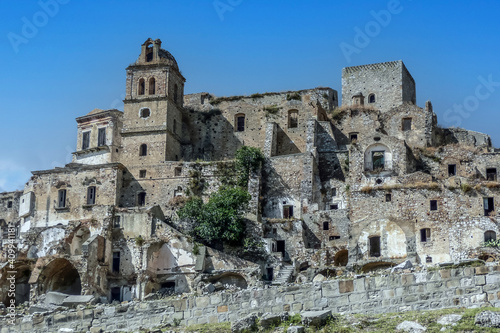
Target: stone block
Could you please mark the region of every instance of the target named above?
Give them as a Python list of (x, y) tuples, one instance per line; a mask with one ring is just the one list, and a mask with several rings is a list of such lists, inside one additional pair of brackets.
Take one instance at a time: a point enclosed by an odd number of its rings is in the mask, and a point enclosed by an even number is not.
[(353, 280), (342, 280), (344, 281), (339, 281), (339, 292), (341, 293), (345, 293), (352, 292), (354, 289), (354, 285)]
[(302, 323), (303, 324), (308, 326), (312, 326), (319, 327), (325, 325), (328, 319), (332, 318), (332, 315), (331, 310), (325, 310), (323, 311), (309, 311), (301, 313)]
[(447, 281), (446, 282), (445, 284), (447, 288), (451, 288), (460, 287), (460, 280), (456, 279), (452, 279)]
[(302, 326), (290, 326), (289, 328), (288, 326), (287, 333), (303, 333), (305, 332), (305, 328)]
[(202, 308), (203, 308), (207, 307), (210, 303), (210, 298), (205, 296), (201, 296), (196, 298), (196, 306)]
[(86, 305), (86, 304), (94, 302), (95, 299), (93, 295), (70, 295), (63, 300), (62, 303), (63, 306), (71, 307), (75, 307), (78, 305)]
[(441, 278), (443, 279), (447, 279), (451, 277), (451, 269), (443, 269), (439, 271), (440, 273)]
[(476, 285), (480, 285), (481, 286), (486, 284), (486, 277), (483, 275), (479, 276), (476, 276), (475, 279), (475, 283)]
[(70, 295), (64, 293), (56, 292), (51, 291), (51, 292), (46, 293), (45, 300), (45, 304), (51, 304), (58, 305), (62, 305), (63, 302), (65, 298), (66, 298)]
[(405, 286), (408, 285), (413, 284), (415, 282), (415, 278), (413, 274), (405, 274), (401, 276), (401, 285)]
[(475, 270), (475, 274), (478, 275), (482, 275), (487, 274), (489, 270), (488, 266), (479, 266), (481, 267), (476, 267)]
[(289, 317), (288, 313), (280, 313), (276, 314), (272, 313), (265, 313), (260, 319), (260, 324), (264, 329), (268, 329), (274, 326), (276, 326), (280, 325), (283, 321), (287, 321)]

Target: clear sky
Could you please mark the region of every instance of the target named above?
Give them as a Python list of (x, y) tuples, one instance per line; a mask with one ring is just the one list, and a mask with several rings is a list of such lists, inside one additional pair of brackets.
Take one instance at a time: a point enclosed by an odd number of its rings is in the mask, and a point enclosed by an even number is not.
[(499, 146), (500, 100), (500, 1), (470, 1), (378, 0), (348, 1), (314, 0), (301, 1), (281, 0), (164, 0), (146, 1), (124, 0), (96, 1), (60, 0), (0, 1), (1, 126), (0, 132), (0, 191), (21, 189), (31, 175), (30, 171), (48, 169), (69, 163), (76, 144), (76, 117), (84, 115), (94, 109), (123, 108), (126, 67), (138, 57), (141, 45), (148, 37), (162, 39), (162, 46), (174, 55), (186, 80), (185, 94), (204, 91), (220, 96), (237, 95), (328, 86), (341, 92), (341, 71), (343, 67), (402, 59), (416, 81), (418, 106), (424, 106), (426, 100), (431, 100), (441, 125), (462, 127), (490, 134), (495, 146)]

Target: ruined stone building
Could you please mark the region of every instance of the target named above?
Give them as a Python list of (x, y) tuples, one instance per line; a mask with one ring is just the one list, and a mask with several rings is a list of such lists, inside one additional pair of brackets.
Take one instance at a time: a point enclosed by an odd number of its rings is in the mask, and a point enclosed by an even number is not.
[[(329, 274), (344, 268), (369, 270), (393, 265), (409, 259), (414, 263), (431, 264), (467, 258), (488, 240), (497, 238), (500, 153), (493, 148), (489, 136), (461, 129), (439, 127), (430, 101), (422, 108), (417, 106), (415, 82), (402, 61), (397, 61), (344, 68), (342, 75), (342, 107), (338, 106), (338, 92), (328, 87), (289, 92), (255, 94), (250, 96), (217, 97), (208, 93), (184, 95), (185, 80), (174, 57), (161, 47), (161, 41), (148, 39), (142, 46), (139, 58), (126, 69), (126, 94), (123, 111), (96, 109), (76, 119), (78, 140), (72, 163), (51, 170), (35, 171), (22, 192), (1, 193), (0, 198), (0, 221), (4, 243), (8, 238), (5, 231), (9, 223), (16, 228), (17, 255), (16, 260), (18, 303), (35, 299), (49, 291), (93, 295), (109, 301), (139, 298), (167, 289), (178, 293), (194, 291), (208, 285), (235, 285), (242, 288), (255, 284), (310, 281), (318, 274)], [(266, 158), (259, 171), (251, 175), (248, 190), (252, 197), (246, 217), (248, 228), (264, 245), (267, 255), (255, 260), (221, 248), (215, 249), (194, 243), (188, 232), (189, 222), (179, 220), (175, 213), (188, 196), (196, 193), (206, 198), (220, 186), (222, 176), (231, 170), (235, 152), (244, 145), (261, 148)]]

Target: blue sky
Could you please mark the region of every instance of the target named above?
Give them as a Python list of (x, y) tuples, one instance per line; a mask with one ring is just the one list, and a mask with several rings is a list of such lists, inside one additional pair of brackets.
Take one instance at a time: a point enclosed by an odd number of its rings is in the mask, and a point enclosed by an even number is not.
[(186, 79), (186, 93), (206, 91), (221, 96), (299, 89), (328, 86), (341, 92), (341, 71), (342, 67), (402, 59), (416, 81), (418, 105), (423, 106), (426, 100), (431, 100), (441, 126), (457, 126), (491, 134), (495, 146), (500, 146), (499, 122), (500, 74), (500, 36), (500, 1), (456, 1), (390, 0), (341, 1), (202, 0), (110, 1), (39, 0), (33, 1), (0, 1), (1, 22), (0, 62), (1, 70), (0, 89), (2, 116), (0, 131), (0, 191), (22, 189), (31, 175), (29, 171), (48, 169), (68, 163), (76, 144), (76, 118), (96, 108), (123, 108), (121, 101), (124, 97), (125, 69), (140, 54), (140, 45), (149, 37), (161, 39), (164, 47), (175, 56)]

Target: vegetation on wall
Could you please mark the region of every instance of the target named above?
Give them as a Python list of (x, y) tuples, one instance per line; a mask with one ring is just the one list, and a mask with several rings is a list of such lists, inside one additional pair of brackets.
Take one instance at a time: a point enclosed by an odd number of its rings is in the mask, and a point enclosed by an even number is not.
[(211, 194), (209, 200), (205, 203), (201, 197), (205, 184), (202, 174), (202, 165), (198, 163), (194, 164), (191, 173), (190, 190), (192, 195), (178, 212), (178, 216), (182, 219), (186, 218), (196, 222), (192, 235), (199, 241), (203, 243), (227, 242), (231, 244), (242, 245), (246, 235), (246, 225), (243, 217), (251, 197), (247, 190), (250, 174), (257, 171), (264, 159), (261, 149), (243, 146), (236, 153), (234, 164), (228, 165), (217, 164), (217, 174), (222, 185), (217, 192)]
[(188, 201), (178, 212), (179, 218), (187, 218), (197, 221), (193, 231), (194, 237), (203, 242), (212, 243), (221, 241), (240, 245), (245, 235), (245, 225), (243, 215), (250, 199), (249, 193), (244, 189), (240, 187), (221, 187), (218, 191), (211, 195), (209, 201), (205, 204), (200, 197), (192, 197)]

